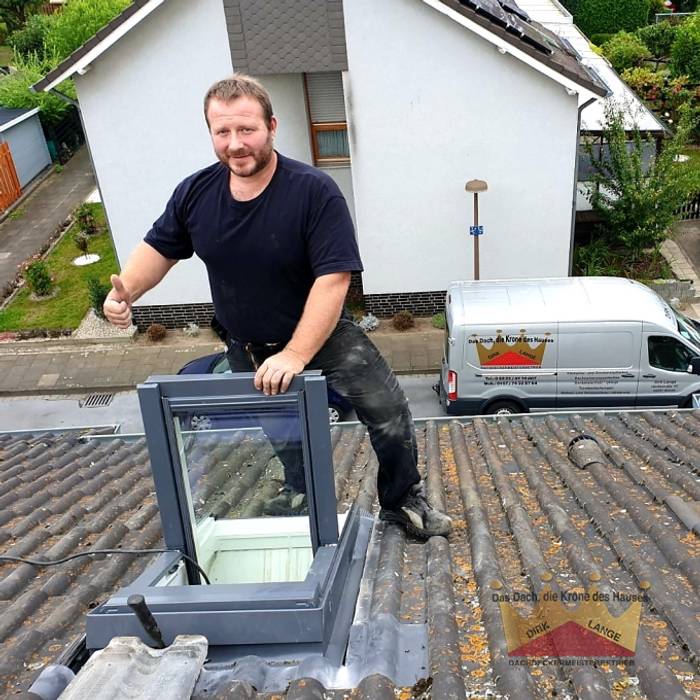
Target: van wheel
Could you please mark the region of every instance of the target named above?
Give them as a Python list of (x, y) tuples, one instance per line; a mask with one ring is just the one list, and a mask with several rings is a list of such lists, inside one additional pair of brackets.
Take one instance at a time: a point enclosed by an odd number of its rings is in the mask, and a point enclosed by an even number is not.
[(519, 404), (517, 402), (508, 400), (498, 400), (488, 405), (485, 413), (492, 415), (509, 415), (524, 412), (525, 409)]

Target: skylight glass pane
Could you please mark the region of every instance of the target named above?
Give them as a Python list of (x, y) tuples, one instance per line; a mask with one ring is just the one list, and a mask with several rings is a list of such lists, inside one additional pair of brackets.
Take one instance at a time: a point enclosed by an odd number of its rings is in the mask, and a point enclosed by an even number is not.
[(313, 557), (306, 495), (301, 424), (297, 400), (249, 404), (205, 405), (173, 410), (172, 419), (194, 535), (198, 562), (218, 583), (303, 580)]

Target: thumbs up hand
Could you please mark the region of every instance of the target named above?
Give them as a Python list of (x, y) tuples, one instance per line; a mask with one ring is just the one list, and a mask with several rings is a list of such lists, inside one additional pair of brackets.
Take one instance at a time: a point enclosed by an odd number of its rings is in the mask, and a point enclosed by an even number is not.
[(112, 286), (112, 290), (108, 293), (103, 306), (104, 315), (114, 325), (121, 328), (127, 328), (131, 323), (131, 312), (132, 302), (131, 295), (118, 275), (113, 274), (110, 279)]

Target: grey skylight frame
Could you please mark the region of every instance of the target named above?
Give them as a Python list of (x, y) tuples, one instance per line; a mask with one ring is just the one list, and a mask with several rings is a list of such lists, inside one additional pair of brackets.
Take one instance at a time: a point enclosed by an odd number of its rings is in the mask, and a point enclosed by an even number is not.
[[(273, 396), (265, 396), (253, 386), (253, 372), (219, 375), (153, 376), (137, 387), (145, 429), (166, 547), (179, 550), (196, 559), (193, 532), (193, 523), (189, 522), (189, 511), (183, 475), (179, 467), (171, 412), (195, 405), (204, 409), (228, 405), (262, 405), (295, 403), (299, 413), (309, 512), (311, 542), (314, 555), (320, 546), (338, 543), (335, 487), (332, 470), (324, 467), (332, 464), (332, 451), (328, 426), (327, 392), (325, 380), (317, 370), (296, 376), (286, 393)], [(188, 564), (189, 583), (199, 583), (199, 573)]]
[[(177, 634), (204, 634), (212, 645), (255, 647), (259, 645), (304, 644), (321, 653), (342, 654), (344, 633), (350, 625), (374, 517), (353, 507), (347, 517), (339, 540), (325, 378), (318, 372), (307, 372), (295, 377), (286, 395), (264, 396), (253, 387), (254, 374), (163, 376), (150, 377), (138, 390), (166, 547), (174, 551), (159, 556), (136, 581), (88, 614), (86, 629), (88, 649), (102, 649), (113, 636), (140, 636), (147, 644), (149, 640), (127, 603), (130, 593), (142, 593), (169, 644)], [(225, 405), (287, 403), (291, 400), (299, 406), (313, 559), (304, 581), (245, 584), (200, 585), (199, 572), (182, 558), (181, 551), (195, 558), (193, 523), (189, 522), (189, 508), (175, 441), (172, 412), (189, 406), (210, 407)], [(187, 585), (156, 585), (165, 575), (179, 569)]]

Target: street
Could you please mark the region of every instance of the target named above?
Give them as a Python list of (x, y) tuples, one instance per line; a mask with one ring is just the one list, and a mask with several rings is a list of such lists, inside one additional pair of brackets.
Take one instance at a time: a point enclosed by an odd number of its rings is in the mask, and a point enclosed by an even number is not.
[[(143, 433), (143, 429), (136, 391), (116, 393), (108, 406), (81, 407), (79, 403), (87, 397), (89, 393), (70, 396), (9, 397), (0, 399), (0, 427), (5, 431), (60, 429), (112, 425), (118, 425), (121, 434)], [(399, 380), (407, 396), (414, 418), (440, 417), (444, 415), (432, 386), (438, 379), (437, 373), (428, 375), (400, 375)]]

